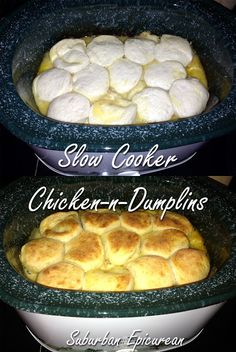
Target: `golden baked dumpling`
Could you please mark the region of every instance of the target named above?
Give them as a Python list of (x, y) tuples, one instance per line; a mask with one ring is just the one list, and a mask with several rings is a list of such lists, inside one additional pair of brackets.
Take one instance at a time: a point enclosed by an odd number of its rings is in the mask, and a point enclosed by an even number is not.
[(184, 216), (180, 214), (173, 212), (167, 212), (162, 220), (160, 217), (161, 217), (161, 212), (157, 210), (153, 223), (153, 231), (157, 230), (158, 231), (165, 229), (177, 229), (181, 231), (186, 234), (190, 243), (190, 247), (196, 248), (202, 250), (206, 250), (204, 244), (202, 237), (199, 233), (193, 226), (188, 219)]
[(94, 233), (86, 231), (83, 231), (80, 235), (68, 243), (66, 247), (67, 251), (65, 255), (65, 260), (78, 265), (85, 271), (91, 270), (99, 267), (103, 264), (104, 260), (104, 251), (102, 243), (100, 236)]
[(24, 245), (21, 249), (20, 258), (25, 274), (31, 279), (35, 279), (36, 274), (48, 266), (57, 263), (63, 259), (64, 251), (64, 247), (62, 243), (58, 241), (52, 239), (46, 238), (35, 239), (30, 241)]
[(81, 226), (77, 212), (72, 211), (70, 212), (58, 212), (50, 215), (43, 220), (40, 224), (40, 231), (43, 236), (59, 240), (63, 242), (67, 242), (79, 234), (82, 230)]
[(169, 264), (168, 260), (165, 259), (159, 256), (153, 256), (143, 256), (138, 258), (132, 261), (127, 264), (128, 271), (129, 270), (134, 278), (135, 286), (134, 284), (134, 289), (138, 290), (159, 288), (171, 286), (175, 284), (175, 278), (172, 270)]
[(142, 239), (141, 252), (142, 255), (156, 255), (161, 256), (165, 258), (169, 258), (173, 253), (182, 248), (189, 248), (189, 243), (188, 239), (185, 234), (181, 231), (174, 229), (166, 229), (168, 230), (158, 231), (152, 232), (144, 235)]
[(186, 217), (180, 214), (173, 212), (168, 212), (167, 211), (163, 219), (161, 219), (162, 212), (158, 211), (157, 211), (153, 221), (153, 231), (160, 230), (168, 229), (172, 228), (177, 229), (183, 232), (187, 235), (193, 231), (193, 227), (192, 225)]
[(171, 265), (178, 285), (185, 284), (201, 280), (207, 277), (210, 269), (210, 265), (208, 257), (206, 253), (200, 250), (190, 248), (188, 249), (182, 249), (176, 252), (170, 259)]
[(59, 288), (68, 289), (78, 290), (82, 288), (82, 282), (84, 274), (83, 270), (77, 266), (70, 263), (65, 262), (61, 262), (50, 266), (40, 272), (37, 278), (37, 282), (44, 285), (51, 287)]
[(194, 282), (207, 277), (210, 269), (209, 260), (202, 236), (192, 225), (186, 217), (177, 213), (167, 212), (162, 220), (160, 211), (137, 211), (133, 212), (121, 211), (114, 212), (102, 209), (98, 211), (68, 212), (59, 212), (51, 215), (42, 220), (39, 227), (32, 230), (29, 240), (21, 249), (20, 258), (25, 276), (32, 280), (47, 286), (67, 289), (97, 291), (121, 291), (154, 289)]
[(106, 234), (103, 239), (105, 246), (106, 257), (112, 265), (122, 265), (126, 262), (133, 257), (138, 254), (140, 243), (140, 237), (136, 233), (129, 231), (119, 228), (121, 229), (114, 230)]
[(130, 231), (133, 231), (140, 235), (151, 231), (152, 229), (152, 216), (150, 213), (142, 211), (136, 211), (134, 212), (122, 212), (121, 216), (120, 217), (121, 222), (121, 226), (125, 228)]
[(133, 277), (127, 269), (118, 267), (114, 267), (114, 268), (108, 271), (103, 270), (99, 269), (90, 271), (85, 274), (84, 284), (83, 289), (90, 291), (129, 291), (133, 289)]
[(197, 249), (203, 250), (203, 251), (207, 252), (206, 248), (204, 244), (204, 241), (200, 233), (195, 229), (193, 229), (193, 231), (188, 234), (188, 238), (190, 243), (190, 247)]
[(94, 232), (98, 234), (101, 234), (105, 232), (110, 231), (120, 226), (120, 221), (119, 216), (117, 213), (105, 211), (101, 211), (95, 212), (88, 211), (82, 213), (81, 218), (84, 230)]

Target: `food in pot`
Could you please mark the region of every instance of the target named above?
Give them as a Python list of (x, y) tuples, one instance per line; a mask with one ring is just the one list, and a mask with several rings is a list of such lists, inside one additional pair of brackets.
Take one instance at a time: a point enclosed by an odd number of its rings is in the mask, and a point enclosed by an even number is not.
[(73, 121), (81, 118), (85, 118), (88, 116), (90, 109), (90, 104), (89, 100), (85, 97), (74, 92), (70, 92), (57, 97), (51, 103), (48, 110), (48, 116), (55, 119), (63, 121), (66, 119), (68, 123), (69, 122), (73, 122)]
[(104, 35), (89, 37), (63, 39), (54, 45), (45, 55), (33, 84), (33, 92), (36, 104), (42, 114), (59, 121), (74, 123), (84, 123), (108, 125), (123, 125), (128, 124), (157, 122), (180, 118), (188, 117), (202, 113), (206, 107), (209, 96), (206, 76), (199, 58), (189, 42), (182, 37), (164, 34), (160, 37), (148, 32), (144, 32), (135, 37)]
[(173, 83), (169, 91), (170, 98), (172, 102), (174, 109), (175, 113), (183, 117), (187, 117), (190, 115), (195, 115), (199, 111), (204, 109), (208, 100), (208, 95), (205, 89), (202, 85), (198, 80), (191, 78), (193, 79), (179, 79), (174, 82)]
[(56, 98), (64, 94), (72, 91), (72, 78), (69, 72), (61, 69), (55, 68), (46, 71), (36, 77), (33, 82), (33, 90), (36, 104), (40, 106), (44, 102), (52, 102)]
[(160, 37), (160, 42), (156, 44), (155, 49), (155, 59), (161, 62), (169, 61), (170, 60), (174, 60), (181, 63), (183, 66), (187, 66), (192, 60), (193, 56), (191, 47), (186, 39), (179, 37), (165, 34)]
[(21, 253), (21, 261), (25, 271), (26, 275), (30, 278), (36, 278), (37, 274), (42, 270), (50, 265), (55, 264), (59, 262), (63, 259), (64, 253), (64, 247), (62, 241), (56, 241), (46, 237), (36, 239), (29, 242), (22, 248)]
[(56, 288), (95, 291), (124, 291), (153, 289), (191, 283), (205, 278), (209, 275), (210, 265), (208, 255), (202, 237), (185, 216), (172, 212), (167, 212), (162, 220), (160, 211), (137, 211), (133, 212), (121, 211), (114, 212), (102, 209), (97, 211), (67, 212), (60, 212), (54, 213), (43, 219), (37, 228), (33, 229), (28, 241), (21, 247), (20, 258), (24, 274), (27, 278), (43, 285)]
[(133, 98), (133, 102), (136, 103), (139, 116), (141, 119), (145, 119), (148, 122), (156, 122), (156, 120), (163, 121), (168, 120), (173, 116), (174, 112), (173, 106), (169, 94), (165, 90), (158, 88), (144, 88), (140, 93), (136, 94)]

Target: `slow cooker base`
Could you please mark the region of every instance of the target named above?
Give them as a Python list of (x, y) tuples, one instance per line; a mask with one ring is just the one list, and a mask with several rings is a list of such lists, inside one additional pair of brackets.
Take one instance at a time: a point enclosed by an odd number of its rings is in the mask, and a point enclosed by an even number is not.
[[(26, 324), (27, 328), (34, 338), (44, 347), (53, 352), (66, 351), (77, 351), (84, 352), (88, 350), (114, 352), (129, 352), (134, 351), (143, 352), (164, 350), (168, 350), (186, 345), (195, 339), (212, 316), (223, 306), (225, 302), (212, 305), (191, 310), (173, 313), (150, 316), (107, 318), (96, 318), (61, 316), (34, 313), (18, 310), (18, 313)], [(147, 345), (145, 343), (146, 335), (153, 341), (170, 338), (171, 341), (181, 340), (181, 344), (175, 343), (166, 345), (163, 341), (156, 348), (155, 343)], [(107, 340), (112, 339), (111, 344), (107, 343), (99, 342), (95, 345), (83, 341), (88, 333), (88, 339), (94, 340), (108, 336)], [(78, 335), (71, 335), (77, 331)], [(138, 346), (138, 339), (142, 340)]]
[[(180, 346), (164, 347), (166, 348), (159, 347), (158, 349), (152, 348), (152, 352), (167, 351), (175, 349), (181, 347), (183, 347), (189, 344), (199, 337), (202, 332), (205, 329), (202, 329), (191, 338), (187, 340)], [(49, 351), (54, 352), (58, 352), (58, 350), (56, 349), (54, 349), (49, 346), (48, 346), (35, 336), (30, 329), (26, 326), (27, 329), (34, 339), (40, 344), (40, 348), (39, 352), (44, 352)], [(130, 349), (126, 348), (121, 348), (123, 349), (118, 349), (114, 352), (136, 352), (137, 350)], [(141, 350), (145, 352), (145, 348)], [(149, 352), (149, 349), (146, 349), (147, 352)], [(93, 350), (89, 349), (90, 352)]]
[[(65, 157), (65, 151), (52, 150), (31, 146), (40, 162), (41, 162), (52, 171), (62, 175), (69, 176), (89, 175), (92, 176), (135, 176), (153, 173), (169, 169), (180, 165), (192, 159), (196, 153), (206, 142), (200, 142), (189, 145), (169, 149), (161, 150), (158, 149), (153, 155), (152, 162), (163, 155), (163, 162), (165, 159), (168, 163), (168, 158), (173, 157), (174, 162), (171, 161), (168, 165), (152, 166), (145, 165), (135, 166), (135, 162), (130, 165), (126, 166), (131, 157), (135, 160), (147, 158), (150, 151), (142, 152), (129, 152), (125, 154), (121, 153), (119, 154), (110, 152), (104, 153), (86, 152), (80, 157), (87, 156), (90, 161), (93, 157), (98, 158), (102, 156), (102, 162), (96, 167), (87, 165), (83, 166), (79, 164), (75, 166), (72, 165), (76, 157), (76, 152), (70, 154)], [(70, 163), (70, 165), (63, 167), (59, 165), (60, 160), (65, 165)]]

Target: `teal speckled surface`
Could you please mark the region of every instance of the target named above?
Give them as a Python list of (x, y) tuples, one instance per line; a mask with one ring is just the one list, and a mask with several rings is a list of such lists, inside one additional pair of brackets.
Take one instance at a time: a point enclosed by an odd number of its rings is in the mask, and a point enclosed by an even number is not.
[[(202, 307), (224, 301), (236, 295), (236, 196), (225, 187), (212, 180), (199, 177), (168, 177), (126, 178), (120, 177), (72, 178), (56, 177), (30, 178), (24, 177), (0, 191), (1, 202), (0, 207), (0, 299), (17, 309), (48, 314), (67, 316), (102, 317), (124, 317), (162, 314), (187, 310)], [(204, 236), (211, 260), (211, 267), (217, 269), (210, 277), (199, 282), (172, 288), (134, 292), (116, 293), (104, 293), (73, 291), (46, 288), (40, 285), (32, 283), (15, 271), (6, 258), (5, 251), (23, 244), (30, 232), (48, 212), (40, 210), (34, 213), (28, 211), (28, 203), (35, 191), (42, 186), (46, 186), (50, 189), (55, 188), (55, 198), (63, 191), (65, 196), (69, 197), (79, 188), (84, 186), (86, 191), (82, 197), (99, 198), (110, 201), (113, 197), (129, 201), (135, 188), (139, 186), (146, 187), (149, 198), (153, 199), (163, 197), (177, 196), (186, 186), (190, 187), (194, 198), (208, 197), (209, 199), (204, 211), (190, 211), (184, 212)]]
[[(149, 150), (156, 142), (163, 149), (204, 141), (228, 133), (236, 128), (236, 79), (233, 73), (233, 66), (236, 62), (236, 17), (227, 10), (210, 0), (204, 1), (184, 0), (122, 1), (64, 0), (57, 1), (34, 0), (29, 2), (6, 19), (0, 23), (0, 122), (10, 131), (25, 142), (39, 147), (56, 150), (64, 150), (69, 144), (74, 143), (80, 145), (86, 143), (88, 151), (117, 151), (118, 147), (128, 142), (131, 146), (132, 151), (142, 151)], [(212, 111), (192, 118), (153, 124), (125, 126), (98, 126), (60, 123), (43, 117), (37, 113), (31, 91), (31, 83), (44, 52), (49, 49), (52, 44), (64, 37), (103, 33), (114, 34), (127, 34), (134, 35), (145, 30), (149, 30), (157, 34), (166, 33), (173, 33), (188, 38), (198, 52), (205, 67), (209, 80), (211, 93), (218, 96), (221, 101)]]

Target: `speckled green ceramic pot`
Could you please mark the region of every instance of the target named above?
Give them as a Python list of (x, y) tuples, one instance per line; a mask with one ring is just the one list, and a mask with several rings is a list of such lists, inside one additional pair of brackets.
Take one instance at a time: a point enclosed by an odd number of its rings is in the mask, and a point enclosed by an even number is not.
[[(54, 177), (50, 178), (23, 178), (0, 191), (0, 234), (1, 238), (0, 257), (0, 297), (3, 301), (16, 308), (34, 335), (53, 350), (59, 350), (60, 347), (69, 348), (73, 347), (81, 351), (92, 347), (87, 344), (86, 346), (76, 345), (70, 334), (79, 329), (81, 338), (89, 331), (91, 338), (104, 337), (109, 330), (111, 337), (121, 338), (119, 346), (106, 346), (108, 350), (115, 351), (124, 347), (128, 348), (127, 340), (134, 330), (141, 330), (138, 334), (144, 337), (146, 333), (153, 337), (182, 337), (186, 341), (199, 331), (213, 314), (218, 310), (223, 302), (236, 295), (236, 196), (225, 187), (214, 181), (199, 177), (121, 178), (73, 178)], [(82, 186), (86, 189), (80, 197), (80, 203), (85, 198), (107, 201), (114, 199), (130, 202), (137, 187), (145, 187), (147, 191), (147, 198), (152, 199), (173, 197), (177, 198), (186, 187), (190, 187), (192, 199), (208, 197), (204, 210), (192, 212), (191, 210), (183, 212), (200, 231), (204, 236), (211, 260), (211, 275), (206, 279), (199, 282), (172, 288), (136, 292), (106, 293), (86, 292), (52, 289), (30, 282), (21, 275), (18, 260), (18, 248), (25, 242), (30, 232), (50, 210), (42, 210), (50, 191), (54, 190), (51, 196), (54, 200), (65, 196), (69, 201)], [(41, 186), (46, 187), (45, 196), (34, 198), (33, 209), (41, 205), (37, 211), (30, 212), (28, 206), (33, 195)], [(101, 340), (94, 349), (103, 349)], [(11, 265), (6, 257), (6, 253), (11, 254)], [(135, 200), (140, 202), (141, 196)], [(146, 346), (136, 346), (140, 349)]]
[[(71, 0), (56, 1), (50, 0), (32, 0), (0, 23), (0, 83), (0, 122), (15, 135), (33, 147), (44, 162), (59, 171), (72, 174), (87, 173), (119, 173), (111, 169), (109, 156), (125, 143), (129, 143), (131, 152), (146, 152), (158, 142), (160, 150), (170, 155), (176, 154), (180, 162), (189, 157), (207, 140), (228, 133), (236, 128), (236, 91), (234, 69), (236, 54), (235, 16), (218, 4), (210, 0), (203, 1), (185, 0), (176, 1), (172, 0), (119, 1)], [(214, 109), (206, 113), (179, 121), (171, 121), (141, 125), (113, 126), (91, 125), (62, 123), (42, 116), (38, 113), (31, 91), (31, 84), (43, 55), (56, 41), (66, 37), (77, 37), (93, 34), (124, 34), (133, 35), (147, 30), (158, 34), (167, 33), (179, 35), (187, 38), (198, 52), (206, 70), (211, 94), (217, 96), (220, 102)], [(64, 169), (60, 168), (58, 164), (61, 154), (71, 143), (86, 144), (88, 153), (106, 153), (107, 159), (101, 167), (101, 170), (76, 167)]]

